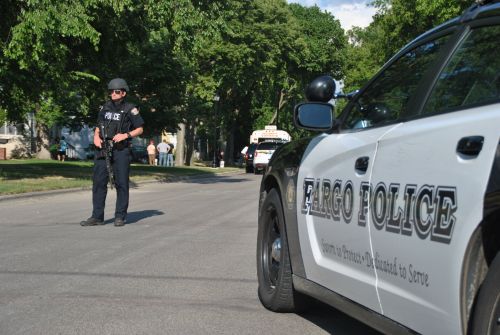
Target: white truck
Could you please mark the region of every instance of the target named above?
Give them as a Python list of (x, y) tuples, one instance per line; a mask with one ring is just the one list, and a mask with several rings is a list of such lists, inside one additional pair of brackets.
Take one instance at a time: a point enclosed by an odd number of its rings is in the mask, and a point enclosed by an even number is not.
[(279, 140), (289, 142), (291, 139), (290, 135), (286, 131), (282, 130), (278, 130), (275, 125), (268, 125), (262, 130), (257, 130), (253, 131), (250, 137), (250, 144), (255, 143), (259, 143), (263, 141), (270, 140)]

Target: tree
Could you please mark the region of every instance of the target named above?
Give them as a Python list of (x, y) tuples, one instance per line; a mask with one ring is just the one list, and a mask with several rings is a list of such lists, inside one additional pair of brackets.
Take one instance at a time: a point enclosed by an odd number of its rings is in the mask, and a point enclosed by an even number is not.
[[(92, 19), (85, 12), (85, 8), (90, 4), (83, 2), (74, 3), (45, 1), (41, 0), (26, 2), (9, 1), (6, 7), (7, 20), (3, 21), (0, 30), (2, 34), (2, 52), (0, 62), (0, 77), (3, 83), (0, 95), (0, 108), (6, 111), (6, 118), (11, 121), (24, 122), (30, 113), (35, 112), (38, 120), (40, 139), (46, 138), (47, 129), (58, 121), (64, 119), (63, 113), (68, 108), (81, 105), (81, 95), (78, 95), (85, 83), (81, 84), (82, 80), (93, 79), (93, 76), (72, 69), (67, 66), (72, 62), (70, 45), (75, 44), (87, 43), (95, 46), (98, 40), (98, 33), (89, 25)], [(48, 143), (42, 141), (40, 144), (47, 148)]]
[(458, 15), (471, 5), (471, 1), (465, 0), (450, 1), (446, 0), (376, 0), (371, 3), (378, 10), (371, 24), (363, 29), (356, 27), (347, 33), (351, 43), (348, 49), (348, 62), (346, 70), (346, 91), (354, 90), (361, 86), (394, 54), (405, 45), (418, 36), (428, 30)]
[[(7, 0), (0, 24), (1, 43), (0, 66), (0, 117), (7, 120), (23, 122), (30, 112), (36, 111), (37, 121), (47, 129), (53, 125), (79, 126), (83, 123), (94, 124), (100, 103), (105, 99), (106, 82), (113, 77), (125, 77), (131, 88), (129, 98), (138, 103), (146, 123), (145, 137), (165, 130), (176, 131), (179, 123), (185, 126), (188, 163), (194, 148), (196, 138), (207, 140), (219, 132), (226, 143), (229, 158), (247, 143), (250, 132), (272, 122), (290, 128), (293, 105), (302, 99), (303, 87), (316, 75), (328, 73), (337, 77), (342, 75), (345, 58), (343, 51), (346, 41), (339, 23), (329, 14), (321, 12), (317, 7), (309, 8), (288, 4), (283, 0), (242, 0), (220, 1), (199, 0), (125, 1), (104, 0), (64, 1), (35, 0), (27, 2)], [(220, 95), (220, 100), (215, 106), (213, 98)]]
[(295, 4), (291, 4), (290, 7), (294, 16), (298, 23), (299, 27), (299, 34), (302, 38), (304, 47), (300, 49), (296, 56), (296, 67), (291, 71), (290, 75), (294, 84), (289, 91), (288, 102), (281, 119), (284, 120), (282, 128), (290, 133), (293, 138), (304, 136), (309, 133), (297, 129), (293, 127), (293, 106), (304, 99), (304, 91), (306, 86), (315, 78), (321, 75), (329, 75), (339, 80), (343, 78), (347, 61), (346, 54), (348, 45), (346, 37), (339, 21), (331, 14), (325, 11), (323, 13), (317, 6), (309, 7), (305, 7)]
[(291, 110), (296, 102), (303, 99), (303, 90), (306, 84), (317, 75), (328, 73), (338, 77), (342, 76), (343, 52), (346, 42), (339, 22), (326, 12), (322, 13), (317, 7), (307, 8), (297, 5), (288, 5), (283, 1), (233, 1), (223, 15), (225, 24), (220, 37), (205, 54), (206, 60), (201, 63), (213, 65), (207, 67), (207, 77), (214, 79), (221, 97), (219, 109), (221, 117), (221, 126), (228, 141), (227, 156), (231, 159), (248, 141), (249, 134), (255, 129), (259, 129), (266, 125), (279, 122), (289, 129), (292, 122)]

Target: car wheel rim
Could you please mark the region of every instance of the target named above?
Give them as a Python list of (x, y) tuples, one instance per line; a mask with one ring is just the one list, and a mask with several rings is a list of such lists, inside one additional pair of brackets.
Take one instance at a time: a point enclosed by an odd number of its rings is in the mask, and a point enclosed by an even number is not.
[(281, 252), (281, 237), (279, 227), (279, 219), (276, 212), (276, 208), (270, 208), (269, 212), (267, 229), (265, 241), (266, 241), (263, 252), (265, 268), (265, 274), (267, 278), (271, 288), (275, 288), (278, 281), (279, 272), (280, 268)]
[(493, 310), (494, 310), (493, 315), (493, 321), (490, 328), (489, 334), (495, 335), (499, 335), (500, 333), (500, 298), (498, 297), (497, 296), (497, 300), (494, 306), (495, 306)]
[(281, 238), (277, 237), (272, 244), (272, 250), (271, 252), (272, 260), (279, 263), (281, 255)]

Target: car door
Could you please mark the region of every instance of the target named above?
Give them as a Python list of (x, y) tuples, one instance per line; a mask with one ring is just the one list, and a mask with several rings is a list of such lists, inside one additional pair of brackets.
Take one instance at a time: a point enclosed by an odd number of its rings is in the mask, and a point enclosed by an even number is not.
[(373, 225), (371, 232), (378, 293), (380, 297), (384, 315), (410, 327), (420, 333), (429, 334), (458, 334), (462, 332), (460, 320), (460, 284), (463, 258), (470, 236), (482, 218), (483, 200), (500, 134), (500, 65), (499, 52), (500, 26), (481, 26), (465, 32), (460, 44), (439, 76), (427, 102), (412, 121), (406, 122), (385, 135), (379, 142), (372, 177), (372, 204), (370, 208)]
[(299, 172), (299, 181), (302, 187), (298, 187), (298, 205), (301, 210), (298, 214), (298, 220), (301, 249), (307, 278), (328, 288), (377, 312), (383, 312), (376, 289), (376, 275), (374, 263), (376, 257), (370, 241), (371, 218), (368, 214), (371, 200), (371, 172), (376, 159), (378, 142), (400, 126), (400, 119), (411, 110), (407, 104), (423, 76), (434, 63), (448, 40), (448, 36), (444, 36), (405, 53), (388, 65), (349, 105), (340, 118), (338, 132), (329, 135), (325, 134), (315, 139), (304, 156)]
[(387, 130), (380, 128), (353, 133), (322, 135), (314, 140), (310, 145), (301, 164), (298, 179), (300, 185), (297, 189), (299, 202), (298, 224), (301, 249), (307, 278), (371, 309), (380, 312), (379, 303), (376, 293), (374, 271), (365, 265), (369, 248), (369, 236), (363, 211), (367, 211), (367, 200), (359, 201), (357, 194), (364, 183), (368, 183), (370, 174), (370, 162), (373, 162), (377, 140)]

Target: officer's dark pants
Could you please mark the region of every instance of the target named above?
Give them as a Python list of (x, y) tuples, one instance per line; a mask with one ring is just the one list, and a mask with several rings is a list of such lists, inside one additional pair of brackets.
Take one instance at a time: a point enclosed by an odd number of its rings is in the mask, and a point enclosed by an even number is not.
[[(127, 212), (129, 200), (129, 174), (131, 157), (129, 148), (126, 148), (122, 150), (113, 150), (113, 157), (112, 162), (115, 180), (115, 185), (117, 196), (115, 211), (115, 218), (121, 218), (125, 221)], [(104, 220), (104, 214), (105, 202), (107, 193), (108, 173), (105, 159), (99, 158), (94, 161), (93, 178), (93, 208), (92, 217), (100, 220)]]

